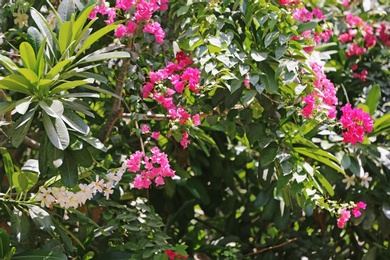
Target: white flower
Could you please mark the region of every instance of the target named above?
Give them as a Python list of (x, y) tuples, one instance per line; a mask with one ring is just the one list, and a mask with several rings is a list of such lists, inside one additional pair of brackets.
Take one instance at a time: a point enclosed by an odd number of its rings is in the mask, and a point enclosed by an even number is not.
[(28, 22), (28, 18), (29, 18), (27, 14), (26, 14), (17, 13), (13, 15), (17, 18), (14, 19), (14, 23), (19, 25), (19, 28), (23, 28), (23, 27), (28, 25), (27, 20)]
[(372, 181), (372, 177), (370, 177), (368, 172), (365, 172), (363, 176), (361, 178), (361, 182), (360, 184), (366, 188), (368, 189), (369, 187), (369, 182)]
[(350, 186), (354, 186), (355, 184), (355, 176), (353, 175), (351, 176), (345, 175), (345, 178), (341, 181), (344, 183), (346, 183), (346, 188), (345, 188), (346, 190), (349, 189)]
[(79, 184), (80, 191), (76, 193), (76, 195), (79, 199), (81, 204), (85, 204), (86, 201), (92, 199), (93, 195), (93, 191), (92, 190), (93, 186), (91, 185), (83, 184)]
[(100, 194), (103, 190), (104, 185), (104, 181), (103, 179), (99, 180), (99, 176), (97, 174), (96, 176), (96, 181), (92, 182), (91, 184), (93, 185), (92, 190), (93, 194), (97, 194), (95, 193), (100, 192)]

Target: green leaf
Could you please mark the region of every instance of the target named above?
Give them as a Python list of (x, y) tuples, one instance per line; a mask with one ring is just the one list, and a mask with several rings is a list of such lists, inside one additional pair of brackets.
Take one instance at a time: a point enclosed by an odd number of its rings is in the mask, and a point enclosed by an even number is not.
[(257, 52), (252, 50), (251, 52), (251, 56), (255, 61), (260, 62), (266, 60), (268, 56), (268, 54), (264, 52), (259, 53)]
[(315, 175), (322, 185), (326, 190), (329, 194), (330, 196), (334, 196), (334, 191), (331, 184), (328, 181), (320, 172), (316, 171), (315, 170)]
[(42, 174), (45, 174), (49, 169), (47, 168), (55, 169), (59, 168), (62, 165), (63, 161), (63, 151), (59, 149), (56, 148), (50, 141), (47, 136), (44, 136), (41, 140), (41, 145), (39, 151), (38, 160), (39, 158), (39, 169)]
[(5, 257), (10, 251), (10, 238), (8, 234), (5, 230), (1, 228), (0, 231), (0, 257), (1, 259), (5, 259)]
[(275, 31), (277, 32), (272, 32), (268, 33), (265, 37), (264, 42), (266, 48), (279, 36), (279, 32)]
[(83, 148), (84, 149), (71, 151), (72, 156), (76, 161), (78, 164), (84, 167), (90, 167), (93, 163), (93, 158), (89, 151), (85, 147)]
[(77, 62), (77, 64), (80, 64), (86, 62), (94, 62), (104, 60), (106, 60), (118, 58), (118, 59), (125, 58), (130, 58), (130, 56), (129, 52), (121, 51), (116, 51), (107, 53), (100, 54), (102, 53), (96, 53), (98, 54), (93, 53), (84, 57)]
[(53, 223), (51, 217), (48, 212), (43, 209), (39, 206), (38, 206), (31, 204), (27, 205), (30, 216), (38, 228), (44, 231), (54, 231), (55, 228)]
[(28, 250), (21, 253), (15, 254), (12, 258), (12, 260), (49, 260), (47, 259), (54, 260), (68, 260), (68, 258), (64, 253), (56, 251), (52, 251), (45, 249), (36, 249), (34, 250)]
[[(60, 118), (55, 118), (51, 119), (47, 114), (48, 113), (44, 112), (42, 113), (43, 123), (44, 127), (46, 131), (46, 133), (53, 145), (57, 148), (61, 150), (65, 150), (68, 146), (70, 141), (69, 136), (69, 134), (65, 124)], [(53, 123), (54, 120), (54, 125)]]
[(387, 113), (381, 117), (376, 119), (373, 126), (373, 130), (372, 134), (377, 135), (381, 133), (389, 130), (390, 128), (390, 113)]
[(95, 148), (100, 150), (106, 153), (107, 149), (102, 142), (98, 139), (94, 137), (90, 136), (77, 135), (77, 137), (78, 137), (86, 142)]
[(272, 163), (275, 159), (278, 151), (278, 147), (273, 143), (268, 146), (261, 151), (260, 158), (261, 167), (263, 168), (267, 166)]
[(200, 181), (199, 180), (194, 178), (189, 178), (186, 183), (187, 184), (186, 186), (193, 196), (199, 200), (202, 204), (208, 205), (210, 202), (210, 198), (207, 191)]
[(78, 177), (78, 171), (77, 164), (74, 159), (68, 151), (64, 152), (63, 162), (59, 169), (60, 169), (62, 183), (66, 186), (72, 188), (77, 185)]
[(12, 182), (15, 188), (17, 193), (21, 193), (28, 192), (37, 182), (39, 178), (38, 174), (34, 172), (26, 171), (22, 171), (20, 172), (15, 172), (12, 176)]
[(0, 80), (0, 88), (8, 90), (22, 93), (31, 96), (33, 95), (34, 89), (30, 82), (23, 76), (21, 75), (10, 75)]
[(30, 82), (32, 86), (36, 86), (39, 80), (38, 76), (33, 70), (26, 68), (21, 68), (17, 71), (22, 75)]
[(383, 202), (382, 205), (382, 210), (387, 219), (390, 219), (390, 203), (388, 202)]
[(54, 118), (60, 118), (64, 112), (64, 108), (62, 102), (58, 100), (43, 100), (39, 102), (39, 105), (47, 114), (48, 115)]
[(65, 24), (65, 22), (70, 20), (71, 16), (75, 13), (75, 5), (73, 1), (74, 0), (62, 0), (58, 8), (58, 14), (62, 22)]
[[(60, 25), (59, 36), (59, 49), (61, 54), (63, 55), (70, 45), (73, 39), (72, 38), (73, 33), (72, 32), (73, 22), (71, 21), (67, 21)], [(67, 2), (68, 1), (64, 1), (60, 3)], [(72, 55), (72, 53), (69, 54)]]
[(4, 56), (0, 54), (0, 62), (11, 74), (15, 74), (19, 67), (8, 57)]
[(80, 49), (77, 53), (76, 56), (77, 57), (80, 55), (88, 48), (94, 43), (96, 42), (102, 37), (108, 33), (118, 28), (118, 25), (111, 24), (97, 31), (89, 36), (85, 41)]
[(81, 133), (86, 135), (88, 134), (90, 130), (88, 125), (84, 122), (82, 118), (80, 117), (75, 113), (69, 110), (65, 110), (61, 118), (62, 118), (64, 122), (68, 125), (74, 130)]
[(381, 94), (380, 86), (378, 84), (374, 84), (376, 85), (373, 85), (367, 95), (366, 102), (366, 103), (369, 108), (369, 114), (372, 116), (375, 112), (377, 108), (379, 100), (380, 100)]
[(11, 222), (12, 234), (14, 238), (17, 242), (23, 242), (27, 240), (29, 236), (30, 230), (30, 221), (24, 212), (15, 207), (14, 208), (11, 217)]
[(76, 80), (74, 81), (63, 83), (55, 87), (51, 90), (51, 94), (56, 94), (62, 91), (63, 91), (75, 88), (76, 87), (84, 85), (90, 82), (90, 80)]
[(12, 176), (14, 172), (14, 167), (13, 162), (9, 153), (6, 148), (2, 147), (0, 147), (0, 152), (2, 156), (2, 160), (4, 165), (5, 172), (9, 182), (9, 183), (12, 188)]
[(34, 50), (31, 45), (27, 42), (22, 42), (19, 47), (20, 55), (22, 61), (25, 67), (31, 69), (32, 71), (36, 71), (37, 63), (37, 62)]
[(33, 120), (36, 108), (33, 108), (25, 114), (18, 119), (15, 124), (13, 129), (13, 133), (11, 138), (11, 142), (14, 147), (19, 147), (19, 146), (23, 141), (27, 133), (30, 129), (31, 124)]
[(14, 109), (17, 103), (18, 102), (12, 101), (4, 101), (0, 103), (0, 114), (2, 115)]
[(35, 54), (37, 54), (40, 48), (42, 42), (44, 38), (37, 28), (33, 27), (29, 27), (27, 30), (27, 39), (29, 43), (30, 43), (34, 50)]
[[(345, 174), (344, 170), (337, 164), (334, 162), (329, 159), (332, 159), (338, 163), (338, 159), (332, 155), (320, 149), (309, 148), (305, 147), (306, 148), (300, 147), (294, 147), (293, 149), (297, 152), (305, 156), (309, 157), (330, 167), (341, 173)], [(326, 155), (325, 157), (322, 155)]]
[(59, 73), (62, 69), (63, 69), (70, 63), (74, 60), (74, 57), (71, 57), (67, 59), (59, 62), (47, 73), (46, 79), (54, 79)]

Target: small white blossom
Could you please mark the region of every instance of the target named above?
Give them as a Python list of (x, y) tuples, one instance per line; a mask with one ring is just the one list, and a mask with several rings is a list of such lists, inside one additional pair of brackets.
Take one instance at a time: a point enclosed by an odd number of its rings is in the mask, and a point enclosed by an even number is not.
[(365, 172), (363, 176), (361, 178), (361, 182), (360, 184), (366, 188), (368, 189), (369, 187), (369, 182), (372, 181), (372, 177), (370, 177), (368, 172)]
[(341, 181), (344, 183), (346, 183), (346, 188), (345, 188), (346, 190), (349, 189), (350, 186), (354, 186), (355, 184), (355, 176), (353, 175), (351, 176), (345, 175), (345, 178)]

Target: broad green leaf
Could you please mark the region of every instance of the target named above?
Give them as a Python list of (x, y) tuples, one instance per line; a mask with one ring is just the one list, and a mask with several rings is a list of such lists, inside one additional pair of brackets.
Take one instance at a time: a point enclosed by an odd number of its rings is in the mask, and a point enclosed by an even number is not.
[[(79, 77), (92, 79), (90, 78), (92, 78), (96, 81), (103, 84), (107, 84), (108, 81), (107, 78), (102, 75), (96, 73), (86, 72), (79, 72), (81, 73), (77, 73), (78, 78)], [(96, 96), (99, 97), (99, 95)], [(95, 95), (97, 94), (92, 94)]]
[(329, 194), (330, 196), (334, 196), (334, 191), (331, 184), (328, 181), (320, 172), (316, 171), (315, 172), (315, 176), (319, 181), (325, 189)]
[(50, 141), (47, 136), (44, 136), (41, 141), (41, 145), (39, 151), (38, 160), (39, 158), (39, 168), (43, 175), (44, 174), (48, 171), (48, 168), (55, 169), (59, 168), (62, 165), (63, 161), (63, 150), (57, 149)]
[(87, 84), (89, 82), (86, 80), (76, 80), (74, 81), (63, 83), (55, 87), (51, 90), (51, 94), (56, 94), (62, 91), (68, 90), (80, 86)]
[(251, 56), (255, 61), (260, 62), (266, 60), (268, 56), (268, 54), (264, 52), (259, 53), (253, 50), (251, 52)]
[(2, 160), (4, 165), (4, 169), (9, 183), (12, 188), (12, 175), (14, 172), (14, 167), (12, 159), (6, 148), (2, 147), (0, 147), (0, 152), (2, 156)]
[(96, 138), (91, 136), (77, 135), (77, 137), (78, 137), (86, 142), (95, 148), (100, 150), (106, 153), (107, 149), (104, 145), (100, 140)]
[(75, 4), (73, 0), (65, 0), (61, 1), (59, 6), (58, 7), (58, 14), (61, 20), (65, 25), (66, 21), (70, 21), (71, 16), (75, 13)]
[(6, 254), (7, 255), (10, 250), (10, 238), (8, 234), (4, 229), (0, 228), (0, 257), (1, 259), (5, 259)]
[(86, 115), (91, 117), (93, 118), (95, 117), (93, 113), (91, 112), (91, 108), (85, 103), (77, 99), (70, 101), (64, 101), (63, 106), (64, 104), (64, 107), (71, 109)]
[(76, 131), (86, 135), (88, 134), (90, 130), (88, 125), (84, 122), (84, 120), (75, 113), (69, 110), (65, 110), (64, 113), (61, 118), (62, 118), (65, 123), (69, 125), (72, 129)]
[(22, 93), (31, 96), (33, 96), (34, 90), (33, 86), (31, 84), (24, 76), (20, 75), (10, 75), (0, 80), (0, 88), (8, 90)]
[(278, 147), (275, 145), (269, 145), (261, 151), (260, 158), (261, 167), (263, 168), (267, 166), (272, 163), (275, 159), (278, 151)]
[(388, 113), (384, 115), (383, 116), (376, 119), (373, 126), (373, 130), (372, 134), (378, 135), (379, 134), (390, 129), (390, 113)]
[(264, 44), (266, 48), (279, 36), (279, 32), (275, 31), (277, 32), (271, 32), (266, 35), (264, 40)]
[(28, 131), (30, 130), (30, 126), (33, 120), (36, 109), (34, 108), (29, 111), (18, 119), (15, 124), (13, 130), (13, 134), (11, 138), (11, 142), (14, 147), (19, 147), (19, 146), (23, 141)]
[(27, 30), (27, 39), (33, 48), (35, 53), (37, 54), (40, 48), (42, 42), (44, 38), (37, 28), (33, 27), (29, 27)]
[[(80, 33), (83, 29), (83, 27), (88, 18), (89, 15), (94, 8), (94, 5), (90, 5), (92, 6), (85, 6), (84, 10), (82, 11), (74, 22), (73, 24), (73, 28), (72, 32), (73, 34), (72, 39), (76, 40), (76, 42), (80, 42), (83, 35), (80, 35)], [(73, 53), (74, 50), (73, 49), (71, 53)], [(88, 1), (91, 2), (93, 1)]]
[[(63, 54), (73, 40), (72, 38), (73, 32), (72, 33), (73, 22), (71, 21), (67, 21), (60, 25), (59, 36), (59, 43), (60, 53)], [(61, 3), (66, 2), (67, 2), (67, 0), (66, 0)], [(69, 54), (72, 55), (72, 53)]]
[(30, 231), (30, 221), (24, 212), (16, 207), (14, 207), (11, 217), (11, 221), (12, 235), (17, 242), (24, 242), (28, 239)]
[(83, 148), (84, 149), (71, 151), (72, 156), (76, 161), (78, 164), (84, 167), (89, 167), (93, 164), (93, 160), (92, 156), (88, 150), (89, 149)]
[(12, 181), (13, 185), (15, 188), (17, 193), (21, 193), (28, 192), (37, 182), (39, 178), (38, 174), (35, 172), (26, 171), (23, 171), (19, 172), (15, 172), (12, 176)]
[(0, 104), (0, 114), (2, 114), (2, 115), (8, 112), (9, 111), (13, 110), (16, 107), (17, 103), (18, 102), (12, 101), (2, 101)]
[[(337, 164), (329, 159), (329, 155), (325, 157), (321, 155), (323, 154), (317, 151), (321, 149), (313, 149), (309, 150), (309, 148), (294, 147), (293, 149), (302, 155), (309, 157), (330, 167), (341, 173), (345, 174), (344, 170)], [(337, 157), (336, 160), (338, 161)]]
[(203, 204), (208, 205), (210, 202), (210, 198), (207, 191), (203, 185), (199, 180), (194, 178), (191, 178), (187, 180), (186, 185), (187, 188), (195, 198), (196, 198)]
[(94, 43), (96, 42), (102, 37), (108, 33), (114, 30), (119, 26), (111, 24), (99, 30), (92, 34), (87, 38), (78, 52), (77, 51), (76, 57), (78, 57), (80, 55), (88, 48)]
[(30, 82), (32, 86), (36, 86), (39, 80), (39, 79), (37, 75), (33, 70), (26, 68), (21, 68), (17, 71), (23, 76)]
[(40, 207), (35, 205), (31, 204), (27, 205), (30, 216), (38, 228), (42, 230), (50, 232), (50, 231), (54, 231), (55, 228), (53, 223), (51, 217), (48, 212)]
[(44, 112), (42, 114), (43, 120), (43, 124), (46, 131), (46, 133), (53, 145), (57, 148), (61, 150), (65, 150), (68, 146), (70, 141), (69, 136), (69, 134), (65, 124), (60, 118), (55, 118), (51, 119), (47, 114), (48, 113)]
[(388, 202), (383, 202), (382, 205), (382, 210), (387, 219), (390, 219), (390, 203)]
[(57, 100), (43, 100), (39, 102), (39, 106), (50, 116), (56, 118), (60, 118), (64, 112), (64, 107), (61, 101)]
[(68, 258), (64, 253), (57, 251), (51, 251), (47, 249), (36, 249), (34, 250), (28, 250), (21, 253), (15, 254), (12, 258), (12, 260), (62, 260), (68, 260)]
[(22, 42), (19, 47), (20, 55), (22, 61), (25, 67), (33, 71), (36, 71), (37, 63), (37, 62), (34, 49), (32, 47), (28, 42)]
[(366, 102), (366, 103), (369, 108), (369, 114), (372, 116), (375, 112), (377, 108), (379, 100), (380, 100), (381, 94), (380, 86), (378, 84), (374, 84), (376, 85), (373, 85), (367, 95)]
[(78, 170), (76, 161), (74, 159), (68, 151), (64, 152), (63, 162), (61, 166), (59, 167), (61, 175), (61, 180), (64, 185), (71, 188), (75, 187), (77, 185), (78, 177)]

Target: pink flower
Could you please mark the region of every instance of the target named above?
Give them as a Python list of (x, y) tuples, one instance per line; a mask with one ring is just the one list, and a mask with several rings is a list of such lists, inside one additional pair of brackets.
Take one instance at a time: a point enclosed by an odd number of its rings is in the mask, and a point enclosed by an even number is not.
[(317, 18), (321, 20), (325, 20), (325, 17), (322, 12), (318, 7), (317, 7), (313, 9), (312, 14), (317, 17)]
[(372, 47), (376, 45), (376, 36), (372, 34), (366, 34), (364, 37), (365, 42), (366, 40), (366, 45), (365, 45), (367, 48)]
[(145, 133), (150, 132), (150, 127), (147, 125), (145, 124), (144, 123), (141, 127), (142, 132)]
[(248, 89), (250, 89), (250, 83), (249, 76), (247, 75), (244, 80), (244, 86)]
[(134, 5), (135, 5), (136, 1), (134, 0), (116, 0), (116, 8), (119, 8), (125, 11), (129, 9)]
[(126, 27), (122, 24), (120, 24), (118, 28), (115, 31), (114, 36), (118, 37), (119, 38), (125, 37), (124, 36), (126, 31)]
[(352, 208), (352, 213), (354, 216), (356, 218), (360, 216), (361, 216), (361, 215), (360, 209), (366, 209), (366, 205), (365, 203), (360, 201), (360, 203), (359, 201), (353, 209)]
[(140, 0), (136, 5), (136, 10), (135, 15), (134, 15), (137, 22), (144, 20), (148, 20), (151, 19), (153, 12), (155, 12), (158, 8), (158, 7), (155, 3), (145, 2), (144, 0)]
[(162, 44), (165, 37), (165, 33), (162, 29), (160, 24), (157, 22), (151, 22), (147, 24), (146, 24), (144, 28), (143, 32), (147, 32), (155, 35), (155, 37), (156, 41), (160, 44)]
[(341, 4), (345, 7), (349, 7), (349, 0), (344, 0), (343, 4)]
[(182, 135), (182, 138), (180, 142), (181, 146), (185, 149), (187, 148), (187, 145), (192, 141), (188, 140), (189, 134), (188, 136), (188, 132), (184, 132)]
[(353, 64), (352, 66), (351, 64), (351, 70), (354, 71), (358, 69), (358, 65), (357, 64)]
[(349, 210), (343, 209), (341, 213), (340, 219), (339, 217), (337, 220), (337, 226), (340, 228), (344, 228), (344, 227), (346, 223), (350, 218), (351, 214)]
[(142, 88), (142, 97), (145, 98), (149, 97), (150, 92), (154, 89), (154, 84), (150, 82), (147, 82), (146, 85), (145, 84)]
[(199, 86), (200, 73), (198, 68), (193, 68), (190, 67), (186, 68), (181, 77), (182, 81), (187, 81), (188, 83), (188, 88), (194, 92), (197, 93), (199, 92), (198, 84)]
[(293, 13), (293, 18), (301, 22), (310, 21), (314, 20), (313, 19), (313, 14), (304, 7), (300, 8), (302, 9), (295, 9)]
[(192, 116), (192, 120), (194, 125), (197, 126), (201, 124), (200, 117), (200, 115), (198, 114), (194, 114), (196, 115)]
[(126, 34), (129, 35), (133, 33), (134, 33), (135, 30), (137, 26), (137, 24), (132, 21), (128, 21), (126, 29)]
[(313, 52), (314, 48), (314, 46), (306, 46), (308, 47), (303, 47), (303, 49), (305, 52), (311, 54), (309, 53)]
[(142, 156), (143, 158), (143, 153), (139, 151), (137, 151), (131, 155), (129, 160), (128, 160), (126, 164), (130, 172), (136, 172), (140, 170), (141, 162)]
[(302, 101), (306, 103), (306, 107), (304, 109), (303, 107), (302, 113), (306, 118), (310, 117), (314, 108), (315, 104), (315, 100), (314, 96), (310, 95), (307, 95)]
[(160, 132), (159, 131), (157, 132), (152, 132), (152, 133), (151, 137), (155, 139), (155, 140), (159, 140), (158, 139), (160, 135)]
[(365, 132), (372, 132), (373, 125), (373, 121), (368, 113), (363, 112), (361, 108), (355, 109), (357, 108), (351, 109), (351, 104), (347, 104), (340, 109), (343, 113), (340, 119), (340, 121), (343, 125), (345, 131), (342, 133), (344, 138), (343, 142), (349, 142), (354, 145), (358, 142), (362, 142), (364, 139)]

